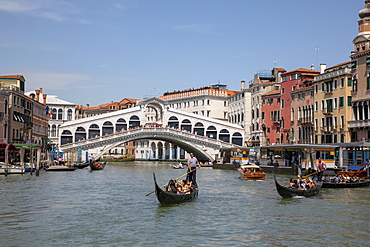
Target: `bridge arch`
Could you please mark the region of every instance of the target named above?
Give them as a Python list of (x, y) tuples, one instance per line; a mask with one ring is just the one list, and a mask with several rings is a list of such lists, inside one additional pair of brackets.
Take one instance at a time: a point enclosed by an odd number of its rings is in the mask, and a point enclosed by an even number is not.
[(116, 131), (122, 131), (127, 129), (127, 124), (125, 119), (123, 118), (119, 118), (116, 122)]
[(79, 127), (76, 128), (75, 135), (75, 140), (77, 141), (81, 140), (86, 139), (86, 135), (87, 135), (86, 131), (84, 127), (79, 126)]
[(133, 128), (138, 127), (141, 125), (140, 118), (136, 115), (134, 115), (130, 117), (129, 124), (129, 128)]
[(97, 136), (100, 136), (100, 129), (98, 125), (96, 124), (91, 124), (88, 131), (89, 131), (89, 139), (93, 138)]

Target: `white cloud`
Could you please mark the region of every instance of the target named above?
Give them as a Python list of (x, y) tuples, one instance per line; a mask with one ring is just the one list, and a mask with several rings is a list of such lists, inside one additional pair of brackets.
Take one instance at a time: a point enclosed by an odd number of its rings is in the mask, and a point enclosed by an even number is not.
[(5, 11), (14, 14), (22, 14), (37, 17), (41, 17), (49, 19), (60, 22), (67, 21), (76, 22), (84, 24), (89, 22), (79, 18), (79, 11), (75, 5), (70, 2), (65, 1), (61, 0), (0, 0), (0, 11)]

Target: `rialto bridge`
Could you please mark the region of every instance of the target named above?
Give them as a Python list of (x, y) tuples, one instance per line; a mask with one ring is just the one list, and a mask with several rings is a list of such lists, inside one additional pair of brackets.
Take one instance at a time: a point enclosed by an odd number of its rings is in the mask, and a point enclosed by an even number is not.
[(149, 158), (168, 159), (180, 159), (180, 149), (194, 153), (199, 160), (207, 160), (214, 161), (217, 157), (220, 148), (241, 147), (244, 142), (244, 130), (241, 126), (224, 121), (189, 113), (169, 107), (166, 101), (156, 98), (152, 98), (141, 101), (134, 107), (67, 122), (60, 126), (59, 140), (60, 144), (60, 150), (67, 153), (76, 153), (78, 148), (93, 155), (97, 159), (110, 150), (126, 142), (144, 140), (153, 142), (147, 148), (152, 151)]

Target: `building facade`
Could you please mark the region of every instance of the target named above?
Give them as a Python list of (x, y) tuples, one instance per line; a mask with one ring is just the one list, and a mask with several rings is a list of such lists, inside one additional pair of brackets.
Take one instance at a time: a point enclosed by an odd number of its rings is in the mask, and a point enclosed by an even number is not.
[(353, 39), (354, 49), (351, 55), (351, 65), (350, 65), (352, 76), (349, 82), (352, 87), (352, 107), (353, 113), (352, 120), (348, 122), (350, 130), (351, 142), (370, 141), (370, 125), (369, 116), (370, 94), (370, 0), (365, 0), (365, 6), (358, 14), (360, 18), (358, 21), (358, 35)]
[(345, 62), (325, 69), (323, 73), (315, 77), (314, 94), (315, 98), (314, 107), (314, 113), (315, 135), (314, 142), (318, 144), (323, 143), (343, 143), (350, 142), (350, 136), (347, 122), (352, 119), (352, 107), (351, 103), (352, 95), (352, 85), (351, 62)]

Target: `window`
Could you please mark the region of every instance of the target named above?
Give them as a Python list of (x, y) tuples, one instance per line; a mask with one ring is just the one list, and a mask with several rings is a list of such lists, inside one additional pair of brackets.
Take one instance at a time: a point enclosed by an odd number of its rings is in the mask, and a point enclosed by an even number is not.
[(338, 84), (337, 80), (334, 80), (334, 89), (337, 89), (338, 85)]
[(292, 76), (291, 74), (291, 80), (296, 80), (298, 78), (297, 74), (293, 74)]
[(350, 87), (352, 86), (352, 78), (347, 78), (347, 86)]
[(352, 96), (348, 96), (347, 99), (347, 104), (348, 106), (352, 106)]
[(281, 102), (281, 108), (284, 108), (284, 99), (282, 99)]
[(265, 119), (265, 112), (262, 112), (262, 119)]
[(357, 60), (353, 60), (351, 64), (351, 69), (356, 69), (357, 67)]
[(339, 99), (339, 107), (344, 107), (344, 96), (341, 96)]
[(369, 66), (370, 66), (370, 57), (367, 57), (366, 60), (366, 65)]
[(343, 88), (344, 86), (344, 78), (341, 78), (340, 81), (340, 87)]
[(338, 105), (337, 98), (334, 98), (334, 109), (338, 107)]
[(285, 76), (283, 76), (282, 79), (283, 82), (287, 81), (287, 77)]
[(315, 101), (315, 111), (318, 111), (318, 101)]
[(323, 83), (321, 83), (321, 91), (324, 92), (325, 90), (325, 84)]
[(285, 92), (285, 88), (282, 88), (281, 90), (281, 94), (284, 94)]
[(370, 75), (368, 75), (367, 80), (367, 85), (366, 89), (369, 90), (370, 90)]
[(315, 93), (318, 93), (318, 85), (316, 83), (315, 88)]
[(357, 83), (357, 79), (354, 79), (353, 82), (352, 86), (352, 90), (353, 92), (357, 92), (358, 90)]

